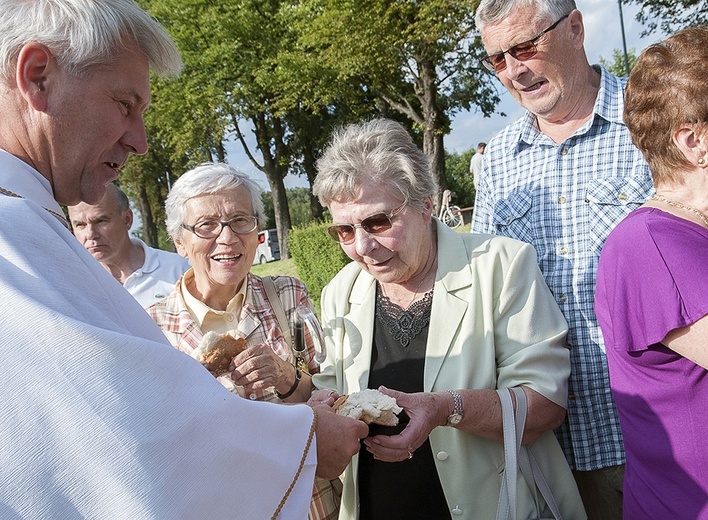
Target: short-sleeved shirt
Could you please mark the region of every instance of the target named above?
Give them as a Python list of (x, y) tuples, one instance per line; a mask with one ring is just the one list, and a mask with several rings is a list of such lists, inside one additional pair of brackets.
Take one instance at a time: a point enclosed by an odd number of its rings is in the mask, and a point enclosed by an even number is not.
[(566, 422), (556, 432), (571, 467), (584, 471), (622, 464), (624, 455), (620, 426), (610, 389), (602, 335), (593, 310), (597, 263), (604, 240), (617, 223), (647, 200), (653, 192), (653, 184), (648, 167), (642, 155), (634, 145), (622, 118), (625, 80), (614, 76), (602, 68), (600, 87), (590, 120), (559, 145), (539, 130), (535, 116), (529, 112), (495, 136), (485, 149), (483, 169), (478, 179), (472, 231), (506, 236), (532, 244), (536, 250), (539, 265), (546, 281), (569, 325), (568, 345), (571, 349), (571, 371), (567, 417)]
[(630, 520), (656, 518), (708, 518), (708, 371), (660, 343), (669, 331), (692, 324), (708, 314), (708, 229), (655, 208), (641, 208), (630, 215), (611, 233), (605, 244), (598, 268), (596, 311), (605, 338), (612, 391), (616, 401), (625, 442), (627, 462), (624, 484), (624, 517)]

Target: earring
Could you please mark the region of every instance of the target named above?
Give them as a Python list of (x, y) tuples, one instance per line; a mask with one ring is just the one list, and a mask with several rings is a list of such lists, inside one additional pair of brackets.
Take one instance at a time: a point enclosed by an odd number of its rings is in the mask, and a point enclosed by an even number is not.
[(706, 162), (704, 157), (700, 157), (697, 161), (698, 166), (702, 167), (705, 166)]

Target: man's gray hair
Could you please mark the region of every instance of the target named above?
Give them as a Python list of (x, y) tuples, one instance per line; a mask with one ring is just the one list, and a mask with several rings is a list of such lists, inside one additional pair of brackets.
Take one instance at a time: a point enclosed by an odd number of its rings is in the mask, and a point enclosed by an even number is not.
[(125, 213), (126, 211), (130, 209), (130, 201), (125, 192), (113, 183), (109, 183), (107, 186), (107, 191), (106, 196), (113, 196), (119, 210), (121, 214)]
[(75, 76), (87, 76), (94, 67), (110, 65), (122, 49), (134, 41), (147, 58), (150, 68), (161, 76), (177, 76), (182, 69), (182, 61), (177, 48), (171, 38), (157, 21), (131, 0), (2, 0), (0, 7), (0, 79), (5, 82), (13, 81), (16, 61), (22, 47), (31, 42), (37, 42), (48, 47), (64, 70)]
[(426, 156), (414, 142), (407, 130), (399, 123), (392, 120), (380, 118), (363, 123), (350, 125), (339, 129), (334, 132), (327, 148), (317, 163), (318, 172), (313, 187), (313, 192), (324, 206), (328, 206), (333, 200), (343, 198), (350, 200), (356, 198), (361, 186), (372, 184), (395, 192), (399, 192), (402, 200), (408, 200), (413, 207), (421, 208), (424, 197), (436, 195), (438, 187), (430, 172), (429, 162)]
[(263, 204), (261, 197), (262, 190), (258, 184), (244, 173), (239, 171), (224, 163), (205, 163), (183, 174), (173, 185), (166, 199), (165, 206), (167, 232), (173, 241), (180, 239), (183, 232), (182, 224), (185, 223), (186, 215), (185, 203), (192, 198), (208, 194), (213, 194), (243, 186), (248, 190), (253, 211), (253, 215), (257, 217), (258, 227), (262, 229), (265, 224), (265, 216)]
[(477, 31), (481, 32), (487, 24), (496, 25), (505, 19), (514, 11), (528, 7), (534, 7), (536, 11), (536, 19), (545, 18), (555, 20), (569, 13), (577, 8), (574, 0), (482, 0), (479, 5), (475, 14), (475, 22)]

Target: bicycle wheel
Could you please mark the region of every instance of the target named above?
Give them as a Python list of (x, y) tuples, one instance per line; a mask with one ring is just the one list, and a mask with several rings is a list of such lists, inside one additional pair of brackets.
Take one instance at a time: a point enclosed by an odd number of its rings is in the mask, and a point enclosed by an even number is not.
[(445, 210), (442, 220), (448, 227), (455, 228), (462, 224), (461, 214), (459, 208), (456, 206), (451, 206)]

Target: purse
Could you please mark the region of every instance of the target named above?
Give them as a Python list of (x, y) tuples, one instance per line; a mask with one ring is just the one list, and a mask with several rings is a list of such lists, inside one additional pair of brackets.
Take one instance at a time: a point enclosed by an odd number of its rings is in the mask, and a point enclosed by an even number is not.
[[(563, 520), (562, 516), (548, 484), (532, 453), (528, 447), (521, 444), (527, 412), (527, 399), (522, 387), (497, 389), (502, 409), (505, 463), (496, 520), (516, 520), (517, 490), (517, 478), (519, 469), (534, 497), (536, 515), (534, 519), (543, 520), (548, 519)], [(545, 507), (541, 508), (538, 496), (539, 490), (545, 502)], [(514, 411), (511, 393), (516, 397), (516, 411)]]

